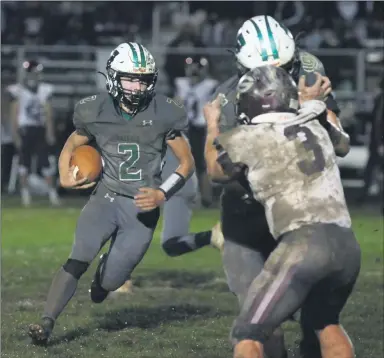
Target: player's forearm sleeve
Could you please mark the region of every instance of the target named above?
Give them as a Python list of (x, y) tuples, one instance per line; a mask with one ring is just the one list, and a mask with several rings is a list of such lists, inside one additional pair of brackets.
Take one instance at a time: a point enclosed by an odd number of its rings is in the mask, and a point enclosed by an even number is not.
[(167, 201), (184, 186), (186, 182), (186, 179), (180, 174), (176, 172), (174, 172), (163, 182), (159, 188), (159, 190), (161, 190), (164, 194)]
[(335, 152), (337, 156), (343, 157), (347, 155), (350, 149), (350, 138), (348, 134), (342, 130), (340, 129), (335, 125), (327, 120), (327, 124), (326, 128), (329, 134), (331, 140), (334, 147)]

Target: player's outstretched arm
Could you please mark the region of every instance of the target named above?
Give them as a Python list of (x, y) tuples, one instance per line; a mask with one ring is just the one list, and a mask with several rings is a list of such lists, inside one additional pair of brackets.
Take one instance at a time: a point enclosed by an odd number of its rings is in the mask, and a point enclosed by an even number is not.
[(327, 130), (334, 147), (335, 154), (340, 157), (345, 157), (349, 153), (350, 149), (350, 137), (343, 129), (339, 119), (333, 111), (327, 109), (327, 121), (326, 119), (325, 127)]
[(219, 154), (215, 144), (215, 140), (219, 135), (219, 128), (218, 124), (221, 112), (220, 101), (220, 94), (211, 102), (206, 104), (203, 110), (205, 119), (207, 123), (207, 135), (205, 145), (205, 157), (207, 168), (208, 174), (212, 180), (220, 182), (227, 181), (229, 179), (224, 173), (221, 166), (217, 161)]
[(59, 166), (60, 182), (61, 186), (65, 188), (82, 189), (88, 188), (94, 185), (96, 183), (85, 184), (87, 177), (80, 180), (76, 180), (73, 172), (74, 168), (70, 166), (71, 157), (73, 152), (76, 148), (89, 142), (89, 138), (85, 136), (79, 134), (75, 130), (69, 137), (64, 145), (59, 158)]

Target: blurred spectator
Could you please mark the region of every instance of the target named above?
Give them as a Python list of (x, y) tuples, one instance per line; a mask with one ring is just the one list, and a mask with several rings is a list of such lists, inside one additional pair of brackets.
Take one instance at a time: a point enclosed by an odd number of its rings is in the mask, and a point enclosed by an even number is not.
[(384, 75), (379, 82), (379, 92), (375, 100), (374, 108), (372, 114), (372, 124), (370, 136), (369, 151), (369, 158), (364, 173), (364, 185), (361, 196), (360, 201), (363, 202), (367, 200), (369, 194), (369, 190), (371, 187), (374, 180), (374, 174), (379, 171), (383, 172), (384, 142), (384, 134), (383, 136), (384, 128)]
[(213, 200), (212, 187), (206, 172), (206, 168), (204, 156), (204, 151), (206, 131), (206, 124), (203, 113), (204, 104), (211, 100), (214, 93), (220, 82), (210, 76), (209, 63), (206, 57), (202, 55), (196, 55), (184, 58), (185, 76), (179, 77), (175, 79), (175, 96), (179, 99), (183, 101), (186, 110), (189, 123), (188, 136), (195, 161), (196, 172), (198, 180), (202, 204), (205, 206), (210, 206)]
[[(168, 76), (169, 85), (173, 88), (174, 81), (176, 77), (184, 77), (185, 73), (184, 62), (185, 57), (192, 57), (195, 53), (194, 48), (204, 48), (205, 46), (197, 32), (194, 26), (187, 22), (182, 29), (175, 39), (168, 45), (168, 49), (166, 57), (165, 62), (164, 68)], [(187, 53), (178, 53), (176, 52), (178, 48), (182, 48), (187, 49)]]
[(294, 33), (298, 31), (298, 28), (304, 19), (305, 13), (305, 9), (304, 5), (302, 1), (279, 1), (277, 5), (276, 11), (274, 16), (276, 20), (282, 22)]
[(14, 147), (12, 138), (11, 127), (11, 122), (9, 110), (9, 100), (6, 95), (6, 87), (3, 82), (1, 93), (1, 191), (4, 192), (8, 184), (12, 165), (12, 161), (14, 153)]
[[(362, 48), (367, 37), (367, 33), (366, 20), (363, 16), (363, 8), (358, 1), (338, 1), (334, 4), (336, 5), (337, 15), (333, 20), (333, 25), (336, 31), (340, 40), (340, 47), (347, 48)], [(341, 16), (342, 21), (339, 20)]]

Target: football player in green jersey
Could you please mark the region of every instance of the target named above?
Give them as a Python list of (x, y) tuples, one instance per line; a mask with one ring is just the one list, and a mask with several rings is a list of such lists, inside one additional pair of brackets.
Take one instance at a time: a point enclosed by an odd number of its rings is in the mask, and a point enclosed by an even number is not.
[[(100, 178), (88, 202), (81, 212), (77, 223), (73, 248), (68, 260), (59, 270), (52, 282), (42, 316), (42, 322), (29, 326), (29, 333), (34, 344), (45, 344), (50, 336), (56, 320), (76, 291), (77, 283), (106, 242), (112, 237), (108, 253), (102, 255), (91, 286), (91, 299), (96, 303), (103, 302), (109, 292), (116, 290), (129, 278), (132, 272), (142, 259), (150, 244), (159, 216), (159, 206), (181, 189), (194, 171), (194, 162), (189, 145), (183, 134), (187, 127), (187, 119), (183, 106), (171, 99), (161, 95), (154, 95), (158, 71), (153, 57), (145, 47), (138, 43), (123, 43), (113, 50), (106, 65), (106, 91), (83, 99), (75, 106), (74, 121), (75, 130), (65, 143), (59, 159), (59, 166), (61, 185), (66, 188), (81, 189), (96, 184), (74, 179), (74, 168), (69, 166), (71, 155), (75, 148), (93, 141), (99, 149), (103, 159), (103, 170)], [(161, 179), (162, 161), (168, 144), (180, 163), (177, 168), (163, 183)]]

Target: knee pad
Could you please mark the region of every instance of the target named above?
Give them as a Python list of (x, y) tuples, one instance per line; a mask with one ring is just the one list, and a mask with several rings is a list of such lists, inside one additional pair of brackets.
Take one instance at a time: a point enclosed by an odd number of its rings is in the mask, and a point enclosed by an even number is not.
[(185, 250), (180, 250), (180, 244), (181, 246), (185, 245), (186, 247), (186, 244), (182, 242), (178, 242), (179, 237), (175, 237), (167, 239), (162, 243), (162, 247), (164, 251), (168, 256), (173, 257), (178, 256), (183, 253), (184, 253)]
[(63, 269), (68, 273), (70, 274), (78, 280), (85, 273), (89, 266), (89, 263), (80, 261), (73, 259), (68, 259), (66, 263), (63, 265)]

